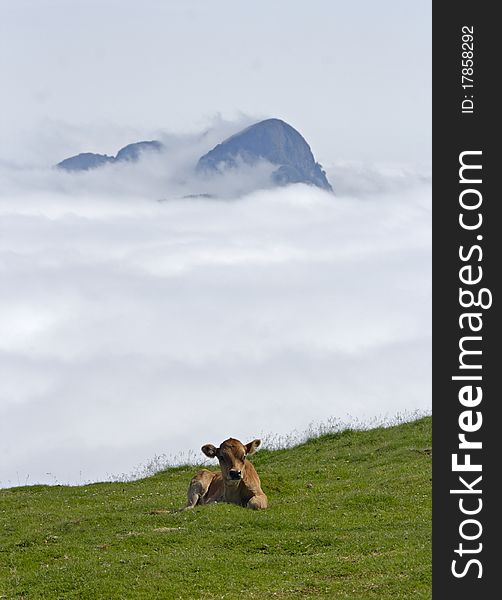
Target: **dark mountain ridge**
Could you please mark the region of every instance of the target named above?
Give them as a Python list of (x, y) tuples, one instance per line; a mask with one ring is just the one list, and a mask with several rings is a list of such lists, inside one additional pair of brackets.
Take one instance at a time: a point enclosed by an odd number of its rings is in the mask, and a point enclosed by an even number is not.
[(119, 150), (116, 156), (112, 156), (92, 153), (83, 153), (67, 158), (57, 164), (56, 167), (69, 171), (85, 171), (103, 166), (108, 163), (124, 162), (129, 161), (134, 162), (138, 160), (143, 152), (158, 152), (162, 150), (164, 146), (161, 142), (154, 140), (150, 141), (142, 141), (130, 144)]
[[(255, 165), (261, 161), (265, 161), (275, 167), (271, 174), (270, 185), (279, 186), (296, 183), (304, 183), (332, 192), (332, 188), (321, 165), (315, 161), (311, 148), (301, 134), (286, 122), (276, 118), (271, 118), (256, 123), (233, 135), (217, 145), (198, 160), (194, 171), (203, 177), (220, 175), (227, 170), (238, 170), (241, 165)], [(110, 156), (105, 154), (83, 153), (67, 158), (56, 165), (57, 167), (71, 172), (92, 170), (107, 164), (138, 160), (144, 152), (160, 152), (165, 148), (163, 144), (156, 140), (132, 143), (119, 150), (116, 156)]]
[(310, 147), (300, 133), (282, 120), (273, 118), (259, 122), (228, 138), (199, 159), (197, 166), (197, 172), (221, 172), (228, 168), (238, 168), (240, 161), (246, 164), (254, 164), (260, 160), (265, 160), (278, 167), (272, 174), (272, 180), (277, 185), (284, 185), (292, 183), (307, 183), (332, 192), (332, 189), (321, 166), (315, 160)]

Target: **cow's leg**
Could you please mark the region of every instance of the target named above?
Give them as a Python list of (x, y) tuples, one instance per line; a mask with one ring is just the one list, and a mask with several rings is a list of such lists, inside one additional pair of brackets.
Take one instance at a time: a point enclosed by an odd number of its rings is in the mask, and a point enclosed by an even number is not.
[(202, 470), (193, 477), (190, 483), (187, 494), (187, 504), (186, 508), (190, 509), (197, 505), (202, 503), (202, 501), (208, 490), (214, 476), (214, 473), (207, 470)]
[(257, 510), (261, 509), (265, 509), (268, 507), (268, 503), (267, 496), (264, 494), (260, 494), (262, 495), (257, 495), (252, 497), (248, 502), (246, 506), (248, 508), (254, 509)]

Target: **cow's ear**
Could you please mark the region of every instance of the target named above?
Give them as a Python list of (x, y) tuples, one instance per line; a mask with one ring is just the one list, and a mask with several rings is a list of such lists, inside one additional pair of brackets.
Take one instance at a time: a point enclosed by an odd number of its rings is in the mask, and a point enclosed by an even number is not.
[(256, 439), (251, 442), (245, 445), (247, 455), (251, 455), (255, 453), (257, 449), (261, 444), (261, 440), (260, 439)]
[(217, 454), (217, 449), (214, 445), (210, 444), (205, 444), (201, 449), (203, 453), (207, 456), (211, 458), (215, 457)]

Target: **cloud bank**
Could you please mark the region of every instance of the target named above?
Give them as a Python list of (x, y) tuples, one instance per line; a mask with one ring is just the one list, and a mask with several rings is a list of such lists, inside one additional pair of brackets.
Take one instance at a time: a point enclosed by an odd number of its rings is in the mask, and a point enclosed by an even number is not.
[[(210, 136), (163, 137), (168, 152), (133, 165), (110, 165), (94, 172), (72, 175), (45, 168), (0, 166), (0, 276), (0, 486), (40, 482), (79, 483), (130, 471), (158, 454), (196, 451), (205, 443), (218, 443), (230, 435), (246, 440), (271, 432), (282, 435), (316, 421), (349, 415), (363, 419), (405, 410), (430, 409), (430, 381), (430, 182), (426, 176), (347, 164), (330, 174), (337, 196), (303, 185), (246, 193), (267, 170), (267, 165), (213, 182), (193, 178), (191, 165), (214, 140)], [(181, 198), (195, 193), (214, 193), (222, 199)]]

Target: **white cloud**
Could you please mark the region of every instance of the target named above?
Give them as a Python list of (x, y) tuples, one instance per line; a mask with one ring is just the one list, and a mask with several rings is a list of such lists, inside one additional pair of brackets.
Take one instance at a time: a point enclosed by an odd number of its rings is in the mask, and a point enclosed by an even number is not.
[[(173, 152), (125, 167), (117, 165), (77, 176), (50, 170), (1, 168), (4, 194), (0, 199), (0, 381), (0, 486), (54, 481), (78, 483), (128, 471), (157, 454), (196, 451), (206, 442), (218, 443), (230, 435), (246, 440), (266, 432), (285, 434), (317, 420), (350, 415), (368, 420), (375, 415), (430, 408), (430, 183), (424, 178), (400, 172), (398, 184), (389, 174), (371, 166), (357, 191), (358, 167), (340, 169), (340, 180), (333, 174), (333, 185), (352, 194), (336, 196), (302, 185), (276, 190), (264, 190), (230, 200), (180, 199), (186, 192), (206, 191), (190, 173), (194, 158), (201, 151), (199, 138), (171, 138)], [(247, 185), (232, 175), (217, 187), (235, 192)], [(256, 171), (248, 172), (248, 183), (255, 183)]]

